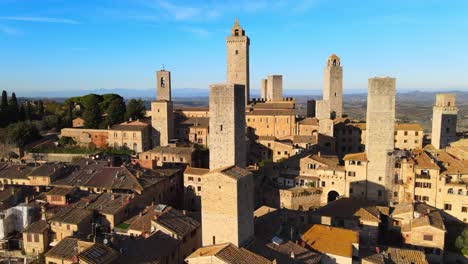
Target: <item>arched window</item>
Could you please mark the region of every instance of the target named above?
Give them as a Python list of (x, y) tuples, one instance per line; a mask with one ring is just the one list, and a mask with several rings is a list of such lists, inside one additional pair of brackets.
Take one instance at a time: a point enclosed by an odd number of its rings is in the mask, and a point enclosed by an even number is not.
[(237, 29), (235, 29), (235, 31), (234, 35), (237, 36), (239, 35), (239, 30)]
[(449, 188), (448, 190), (448, 194), (453, 194), (453, 188)]
[(463, 195), (463, 190), (461, 189), (458, 190), (458, 195)]
[(333, 61), (333, 66), (336, 66), (337, 64), (337, 62), (335, 58)]
[(165, 88), (166, 86), (166, 81), (164, 75), (162, 78), (161, 76), (160, 83), (161, 88)]

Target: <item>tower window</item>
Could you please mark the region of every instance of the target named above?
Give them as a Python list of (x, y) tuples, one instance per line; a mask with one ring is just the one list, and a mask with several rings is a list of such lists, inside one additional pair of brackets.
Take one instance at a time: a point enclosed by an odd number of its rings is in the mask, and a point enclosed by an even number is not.
[(235, 50), (235, 54), (238, 55), (238, 50)]
[(216, 244), (216, 240), (214, 235), (212, 238), (213, 242), (213, 246), (214, 245)]
[(165, 88), (166, 84), (166, 82), (165, 77), (161, 77), (160, 82), (160, 84), (161, 88)]
[(239, 30), (237, 29), (235, 29), (234, 35), (237, 36), (239, 35)]
[(220, 125), (220, 131), (223, 131), (223, 125)]

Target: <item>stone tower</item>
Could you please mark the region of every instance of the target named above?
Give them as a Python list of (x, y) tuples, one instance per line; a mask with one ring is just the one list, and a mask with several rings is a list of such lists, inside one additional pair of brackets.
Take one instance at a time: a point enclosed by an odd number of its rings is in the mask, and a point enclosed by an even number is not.
[(157, 90), (157, 100), (151, 103), (151, 108), (152, 138), (153, 146), (166, 146), (169, 144), (169, 140), (173, 138), (173, 132), (174, 128), (173, 119), (173, 104), (171, 100), (171, 76), (170, 71), (163, 70), (156, 72)]
[(267, 88), (268, 82), (268, 80), (266, 79), (262, 79), (261, 82), (261, 99), (267, 99), (267, 92), (268, 86)]
[(267, 98), (268, 100), (277, 101), (281, 101), (283, 98), (283, 80), (282, 75), (269, 75), (267, 78)]
[(342, 116), (343, 112), (342, 110), (343, 84), (343, 71), (341, 65), (340, 59), (337, 55), (333, 54), (328, 58), (324, 71), (323, 97), (323, 101), (329, 101), (330, 106), (330, 114), (332, 119), (334, 119)]
[(162, 70), (161, 71), (157, 71), (156, 75), (157, 85), (157, 100), (162, 100), (171, 101), (171, 75), (170, 71)]
[(396, 79), (388, 77), (376, 77), (368, 80), (367, 117), (366, 146), (367, 157), (369, 161), (367, 175), (367, 198), (371, 200), (386, 202), (392, 199), (392, 195), (394, 160), (393, 154), (394, 146), (395, 99), (396, 89)]
[(231, 243), (239, 247), (244, 245), (252, 239), (254, 234), (254, 220), (253, 216), (254, 208), (254, 183), (252, 174), (244, 168), (246, 151), (245, 144), (245, 91), (243, 85), (231, 84), (210, 85), (210, 100), (209, 104), (210, 128), (209, 140), (210, 158), (210, 172), (204, 175), (201, 203), (202, 207), (202, 235), (203, 247), (216, 244)]
[(249, 101), (250, 97), (249, 67), (249, 49), (250, 41), (242, 27), (239, 24), (236, 18), (234, 25), (231, 30), (231, 35), (226, 38), (227, 52), (227, 82), (234, 84), (240, 84), (244, 86), (245, 92), (245, 105), (247, 105)]
[(209, 124), (210, 130), (208, 143), (210, 151), (210, 169), (212, 170), (226, 166), (235, 165), (243, 168), (246, 164), (245, 122), (245, 115), (244, 86), (236, 84), (216, 84), (210, 86), (209, 113)]
[(456, 129), (457, 117), (458, 109), (455, 102), (455, 94), (437, 94), (435, 104), (433, 108), (432, 133), (431, 138), (431, 143), (435, 148), (440, 149), (444, 148), (452, 142), (456, 141)]

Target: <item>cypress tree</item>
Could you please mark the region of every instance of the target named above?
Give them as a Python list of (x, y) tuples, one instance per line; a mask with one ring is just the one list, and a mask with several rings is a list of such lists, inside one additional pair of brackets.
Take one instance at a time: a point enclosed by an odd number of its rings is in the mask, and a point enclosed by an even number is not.
[(8, 103), (7, 92), (4, 90), (3, 89), (0, 105), (0, 126), (3, 127), (9, 124), (8, 109)]
[(8, 106), (9, 111), (8, 112), (10, 120), (10, 123), (14, 123), (18, 121), (19, 117), (19, 108), (17, 99), (15, 93), (12, 93), (12, 95), (9, 101)]
[(21, 104), (19, 108), (18, 120), (20, 121), (24, 121), (26, 118), (26, 116), (24, 104)]

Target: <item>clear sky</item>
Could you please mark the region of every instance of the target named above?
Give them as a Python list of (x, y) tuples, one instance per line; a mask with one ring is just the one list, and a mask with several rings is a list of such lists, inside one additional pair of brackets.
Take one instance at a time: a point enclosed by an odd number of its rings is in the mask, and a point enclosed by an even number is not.
[(442, 90), (457, 89), (468, 90), (468, 0), (282, 0), (278, 1), (248, 0), (177, 1), (173, 0), (0, 0), (0, 89), (15, 90), (21, 95), (21, 91), (51, 91), (108, 88), (148, 89), (155, 86), (154, 72), (163, 66), (172, 71), (174, 88), (207, 88), (209, 83), (225, 82), (225, 41), (236, 16), (251, 40), (250, 63), (252, 88), (259, 89), (261, 78), (269, 74), (283, 74), (285, 89), (321, 90), (323, 67), (328, 56), (334, 52), (341, 57), (344, 73), (344, 91), (360, 89), (366, 91), (368, 77), (384, 75), (397, 77), (397, 89)]

